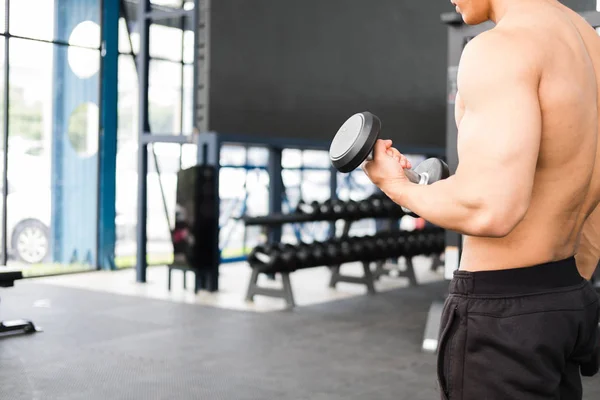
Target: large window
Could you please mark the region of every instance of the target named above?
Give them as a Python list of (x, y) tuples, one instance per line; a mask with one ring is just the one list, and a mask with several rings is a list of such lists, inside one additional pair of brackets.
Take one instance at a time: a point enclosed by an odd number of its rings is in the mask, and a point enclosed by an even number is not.
[[(120, 267), (134, 266), (136, 260), (137, 186), (138, 111), (139, 107), (138, 77), (134, 59), (139, 50), (139, 35), (136, 22), (137, 14), (134, 9), (129, 9), (120, 21), (119, 42), (119, 91), (118, 138), (116, 207), (117, 211), (116, 227), (117, 231), (116, 265)], [(182, 29), (184, 21), (173, 26), (154, 24), (150, 26), (149, 111), (150, 133), (164, 135), (192, 135), (193, 49), (193, 32)], [(165, 264), (172, 259), (172, 247), (170, 233), (174, 219), (177, 173), (185, 160), (195, 160), (195, 146), (160, 143), (148, 147), (148, 210), (147, 231), (148, 243), (147, 250), (149, 264)], [(189, 7), (182, 0), (151, 0), (153, 5), (176, 8)]]
[[(100, 28), (99, 24), (100, 0), (0, 0), (0, 129), (1, 145), (0, 172), (8, 180), (6, 201), (1, 206), (6, 208), (6, 236), (0, 237), (7, 249), (7, 264), (24, 268), (25, 274), (36, 275), (93, 268), (96, 260), (97, 180), (97, 160), (99, 115)], [(2, 161), (6, 150), (8, 161), (6, 172)], [(4, 69), (8, 65), (9, 79), (4, 83)], [(7, 122), (8, 132), (3, 128)]]

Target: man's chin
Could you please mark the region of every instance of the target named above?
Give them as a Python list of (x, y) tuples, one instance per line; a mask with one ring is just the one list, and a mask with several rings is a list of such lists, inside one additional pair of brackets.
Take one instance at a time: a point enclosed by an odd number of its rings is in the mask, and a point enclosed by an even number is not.
[(467, 16), (463, 15), (465, 14), (460, 14), (464, 23), (467, 25), (477, 25), (481, 23), (480, 21), (475, 21), (471, 19)]

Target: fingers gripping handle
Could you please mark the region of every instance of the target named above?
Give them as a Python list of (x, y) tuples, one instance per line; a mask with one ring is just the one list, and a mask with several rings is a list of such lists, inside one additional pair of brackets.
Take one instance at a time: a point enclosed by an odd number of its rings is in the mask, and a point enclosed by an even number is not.
[[(428, 182), (428, 174), (426, 173), (421, 173), (421, 174), (410, 169), (405, 169), (404, 171), (406, 176), (411, 182), (419, 184), (427, 184)], [(374, 157), (373, 155), (373, 151), (371, 151), (368, 155), (365, 161), (372, 161)]]

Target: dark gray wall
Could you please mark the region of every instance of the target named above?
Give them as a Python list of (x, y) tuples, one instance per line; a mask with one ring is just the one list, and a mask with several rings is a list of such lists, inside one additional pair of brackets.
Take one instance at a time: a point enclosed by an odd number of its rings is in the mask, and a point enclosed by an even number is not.
[[(385, 136), (393, 138), (397, 145), (445, 147), (446, 49), (446, 27), (440, 21), (440, 14), (453, 10), (449, 0), (400, 1), (396, 0), (214, 0), (211, 6), (211, 50), (210, 129), (218, 132), (266, 136), (330, 140), (344, 120), (355, 112), (369, 110), (382, 118)], [(595, 10), (595, 0), (575, 0), (575, 9), (581, 10), (593, 3)]]
[(596, 10), (596, 1), (594, 0), (561, 0), (561, 2), (574, 10), (579, 12), (582, 11), (592, 11)]

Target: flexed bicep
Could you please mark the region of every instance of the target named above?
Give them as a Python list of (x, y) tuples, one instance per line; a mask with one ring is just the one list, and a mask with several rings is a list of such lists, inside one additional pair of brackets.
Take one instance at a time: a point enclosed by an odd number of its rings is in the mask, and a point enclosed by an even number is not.
[(485, 209), (486, 218), (507, 223), (499, 232), (511, 231), (524, 216), (529, 206), (541, 140), (542, 120), (538, 93), (540, 70), (535, 58), (527, 53), (528, 49), (512, 37), (502, 33), (488, 32), (473, 39), (465, 49), (459, 69), (458, 82), (462, 110), (457, 110), (458, 134), (457, 146), (459, 162), (456, 177), (462, 181), (465, 188), (474, 192), (471, 197), (478, 201), (471, 206)]

